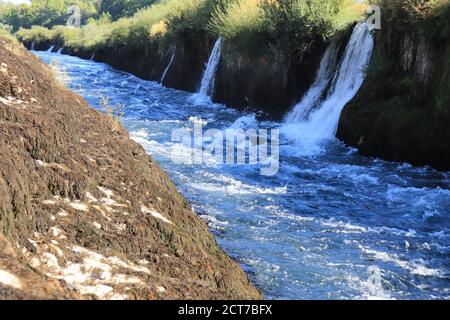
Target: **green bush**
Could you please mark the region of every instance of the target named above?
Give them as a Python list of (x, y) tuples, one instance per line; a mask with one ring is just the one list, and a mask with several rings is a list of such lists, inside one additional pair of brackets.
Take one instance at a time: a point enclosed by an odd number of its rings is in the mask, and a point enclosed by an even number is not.
[(69, 17), (67, 10), (70, 5), (75, 5), (79, 7), (81, 12), (81, 23), (85, 23), (87, 19), (97, 15), (96, 0), (31, 0), (31, 5), (25, 4), (16, 5), (9, 3), (3, 4), (0, 0), (0, 23), (11, 25), (15, 32), (21, 28), (29, 28), (35, 25), (51, 28), (56, 25), (64, 25)]
[(34, 42), (38, 43), (45, 42), (49, 42), (53, 41), (54, 37), (54, 32), (44, 27), (38, 26), (33, 26), (29, 29), (26, 29), (22, 28), (16, 33), (17, 37), (22, 41), (27, 42)]
[(216, 8), (209, 28), (226, 39), (248, 45), (255, 44), (259, 46), (264, 43), (268, 45), (275, 45), (300, 54), (308, 49), (318, 41), (323, 41), (328, 39), (336, 33), (361, 17), (361, 6), (356, 4), (351, 0), (312, 0), (308, 1), (300, 0), (228, 0), (224, 5)]

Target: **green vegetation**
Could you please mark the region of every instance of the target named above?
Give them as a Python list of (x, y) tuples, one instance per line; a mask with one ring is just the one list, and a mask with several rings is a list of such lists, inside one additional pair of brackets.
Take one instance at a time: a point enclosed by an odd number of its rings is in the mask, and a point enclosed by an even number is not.
[(228, 5), (221, 8), (217, 8), (210, 23), (211, 29), (226, 39), (236, 41), (242, 44), (248, 43), (253, 44), (258, 42), (259, 47), (263, 43), (301, 52), (307, 49), (317, 41), (325, 40), (361, 17), (363, 6), (354, 4), (353, 0), (313, 0), (309, 1), (293, 0), (239, 0), (235, 1), (229, 1)]
[(131, 16), (135, 13), (140, 9), (149, 6), (158, 0), (102, 0), (99, 7), (98, 12), (101, 14), (105, 13), (109, 13), (113, 20), (116, 20), (122, 17), (127, 17)]
[(426, 106), (425, 110), (435, 116), (450, 119), (450, 105), (449, 101), (450, 93), (450, 49), (449, 45), (450, 41), (450, 0), (407, 0), (401, 1), (379, 0), (372, 2), (382, 6), (383, 17), (383, 24), (392, 29), (394, 34), (408, 34), (414, 29), (414, 34), (435, 43), (438, 48), (442, 42), (447, 45), (443, 55), (445, 61), (437, 61), (438, 65), (443, 66), (441, 72), (434, 71), (435, 76), (427, 86), (416, 80), (414, 76), (408, 73), (398, 73), (397, 64), (388, 56), (388, 52), (376, 51), (367, 70), (368, 79), (369, 83), (377, 84), (377, 88), (373, 88), (373, 99), (379, 99), (380, 105), (385, 104), (385, 97), (383, 93), (388, 92), (392, 93), (390, 99), (398, 101), (399, 99), (404, 102), (396, 105), (410, 112), (415, 108), (424, 113), (422, 106)]
[(361, 16), (363, 6), (355, 4), (352, 0), (188, 0), (108, 0), (102, 2), (96, 13), (89, 15), (81, 29), (65, 28), (51, 25), (54, 23), (38, 23), (39, 25), (53, 28), (46, 30), (24, 24), (17, 34), (24, 41), (61, 41), (67, 46), (77, 49), (94, 50), (101, 48), (122, 46), (135, 47), (146, 47), (157, 41), (166, 40), (187, 35), (208, 34), (212, 37), (220, 36), (228, 41), (244, 47), (264, 49), (274, 47), (285, 48), (298, 54), (321, 41), (326, 40)]
[(8, 25), (15, 31), (22, 27), (27, 28), (37, 25), (37, 26), (52, 27), (56, 25), (65, 25), (69, 16), (68, 9), (70, 5), (75, 5), (80, 8), (81, 16), (82, 17), (81, 22), (83, 23), (91, 17), (97, 16), (96, 0), (32, 0), (30, 5), (25, 4), (17, 5), (9, 3), (2, 4), (1, 0), (0, 1), (0, 23)]
[(410, 31), (412, 28), (421, 33), (427, 36), (435, 37), (448, 38), (450, 37), (450, 1), (448, 0), (389, 0), (372, 0), (370, 2), (381, 6), (383, 11), (382, 17), (385, 23), (391, 25), (395, 24), (395, 27), (399, 30), (406, 31)]
[(6, 38), (15, 42), (17, 42), (17, 38), (11, 33), (12, 31), (10, 27), (6, 25), (0, 24), (0, 37), (5, 38)]

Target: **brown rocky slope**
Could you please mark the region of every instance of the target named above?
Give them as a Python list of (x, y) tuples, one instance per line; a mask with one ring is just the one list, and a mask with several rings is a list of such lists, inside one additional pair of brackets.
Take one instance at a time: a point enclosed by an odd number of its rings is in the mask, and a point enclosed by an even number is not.
[(177, 191), (166, 175), (139, 145), (130, 140), (126, 131), (108, 116), (91, 109), (82, 98), (58, 84), (50, 70), (20, 45), (0, 38), (0, 286), (0, 299), (255, 299), (262, 298), (240, 267), (221, 250), (205, 224), (192, 212), (188, 203)]

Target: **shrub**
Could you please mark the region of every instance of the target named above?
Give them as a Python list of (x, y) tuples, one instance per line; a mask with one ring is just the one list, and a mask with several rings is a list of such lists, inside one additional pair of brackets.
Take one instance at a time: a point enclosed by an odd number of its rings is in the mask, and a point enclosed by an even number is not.
[(216, 7), (209, 25), (210, 29), (215, 33), (219, 34), (224, 39), (237, 42), (242, 45), (247, 44), (251, 44), (262, 43), (264, 40), (264, 35), (266, 23), (265, 22), (266, 16), (262, 5), (264, 0), (239, 0), (235, 1), (231, 1), (226, 5), (222, 7)]
[(34, 26), (30, 28), (32, 29), (24, 29), (22, 28), (16, 33), (18, 38), (22, 41), (27, 42), (34, 42), (38, 43), (45, 42), (49, 42), (53, 41), (54, 36), (54, 32), (44, 27), (38, 26)]
[(300, 0), (228, 0), (223, 5), (216, 8), (209, 28), (226, 39), (248, 45), (254, 44), (260, 47), (262, 43), (271, 44), (276, 44), (291, 51), (300, 53), (306, 50), (317, 41), (326, 40), (349, 24), (362, 17), (360, 7), (351, 0), (312, 0), (308, 1)]
[(296, 0), (265, 0), (263, 8), (267, 16), (266, 21), (274, 41), (296, 54), (300, 55), (318, 42), (330, 39), (336, 33), (362, 17), (361, 7), (356, 5), (353, 0), (312, 0), (308, 1)]

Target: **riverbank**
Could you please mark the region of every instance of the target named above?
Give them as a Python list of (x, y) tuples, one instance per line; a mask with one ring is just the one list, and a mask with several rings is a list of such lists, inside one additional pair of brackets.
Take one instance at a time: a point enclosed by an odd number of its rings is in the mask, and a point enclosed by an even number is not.
[(59, 84), (49, 69), (21, 46), (5, 39), (0, 39), (0, 115), (2, 133), (0, 163), (0, 224), (2, 232), (0, 239), (0, 298), (7, 299), (255, 299), (262, 298), (237, 263), (231, 260), (220, 248), (206, 226), (192, 211), (189, 204), (178, 192), (167, 176), (139, 145), (131, 141), (125, 129), (110, 115), (100, 113), (89, 107), (85, 101)]

